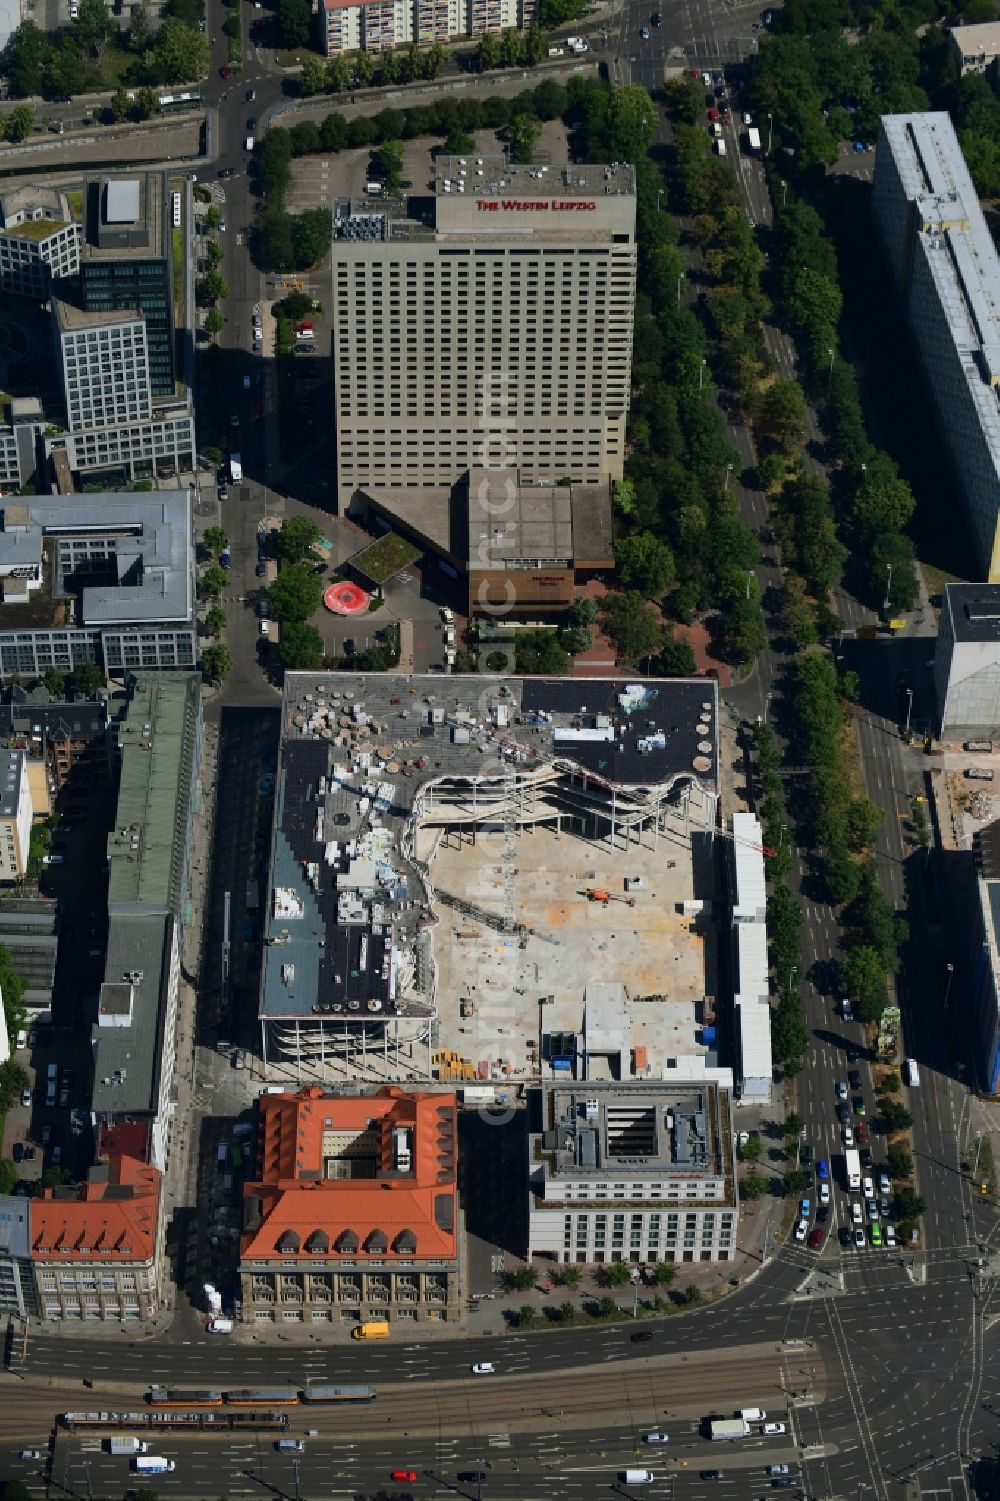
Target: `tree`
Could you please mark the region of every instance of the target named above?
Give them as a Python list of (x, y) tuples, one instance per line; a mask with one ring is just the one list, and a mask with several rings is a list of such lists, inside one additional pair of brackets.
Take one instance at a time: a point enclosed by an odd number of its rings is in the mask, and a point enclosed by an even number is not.
[(883, 1098), (880, 1104), (879, 1111), (888, 1132), (892, 1132), (909, 1130), (913, 1123), (913, 1117), (909, 1110), (899, 1101), (889, 1098)]
[(795, 1197), (803, 1195), (809, 1189), (811, 1182), (810, 1174), (803, 1169), (791, 1169), (785, 1172), (782, 1181), (785, 1197)]
[[(3, 1501), (32, 1501), (32, 1495), (26, 1484), (18, 1479), (9, 1479), (4, 1482), (3, 1495)], [(2, 1192), (9, 1193), (11, 1189), (5, 1188), (0, 1188)]]
[(284, 565), (269, 591), (269, 601), (274, 614), (281, 622), (306, 621), (318, 608), (323, 594), (323, 586), (319, 577), (300, 564)]
[(229, 294), (228, 284), (217, 270), (211, 270), (198, 282), (197, 287), (198, 300), (202, 305), (213, 304), (225, 299)]
[(885, 817), (883, 810), (869, 799), (863, 797), (852, 799), (847, 811), (848, 839), (852, 849), (856, 852), (861, 852), (874, 846), (878, 831)]
[(787, 1115), (784, 1125), (784, 1135), (788, 1138), (798, 1139), (803, 1131), (805, 1123), (800, 1113), (792, 1109)]
[(68, 1181), (68, 1172), (60, 1166), (49, 1166), (42, 1173), (40, 1182), (43, 1189), (60, 1187)]
[(0, 1112), (5, 1113), (20, 1100), (22, 1093), (30, 1087), (30, 1079), (24, 1068), (10, 1057), (0, 1065)]
[(537, 1285), (539, 1275), (536, 1268), (528, 1264), (518, 1268), (512, 1278), (512, 1285), (517, 1290), (531, 1290)]
[(222, 682), (232, 669), (233, 663), (233, 657), (228, 647), (224, 643), (216, 642), (205, 647), (202, 653), (202, 671), (207, 681), (218, 683)]
[(34, 113), (28, 105), (18, 104), (12, 109), (5, 122), (6, 130), (6, 139), (16, 144), (23, 142), (31, 133), (34, 122)]
[(208, 611), (205, 618), (205, 625), (209, 634), (216, 637), (222, 636), (227, 624), (227, 616), (225, 610), (219, 605), (214, 605)]
[(201, 540), (204, 547), (213, 558), (218, 558), (221, 553), (230, 543), (224, 527), (213, 525), (206, 528)]
[(746, 1142), (741, 1145), (739, 1150), (741, 1159), (745, 1161), (756, 1162), (760, 1159), (763, 1149), (763, 1143), (758, 1133), (752, 1133)]
[(291, 218), (291, 235), (293, 260), (295, 269), (307, 269), (318, 263), (325, 255), (331, 242), (333, 230), (329, 211), (322, 207), (307, 209)]
[(90, 697), (103, 685), (104, 679), (100, 669), (95, 662), (86, 662), (74, 666), (71, 676), (73, 687), (76, 692), (85, 697)]
[(362, 52), (353, 56), (352, 63), (356, 85), (361, 88), (369, 86), (372, 82), (374, 75), (374, 64), (371, 55), (366, 52)]
[(283, 44), (288, 48), (303, 47), (309, 44), (311, 28), (311, 12), (308, 0), (278, 0), (277, 13), (278, 26)]
[(658, 1286), (668, 1286), (672, 1284), (676, 1277), (676, 1266), (670, 1262), (659, 1262), (655, 1264), (654, 1273), (655, 1281)]
[(532, 675), (566, 675), (571, 669), (571, 660), (567, 652), (561, 644), (557, 632), (543, 629), (518, 631), (515, 642), (515, 665), (518, 673)]
[(111, 97), (110, 106), (113, 117), (117, 121), (124, 121), (128, 116), (131, 110), (132, 102), (128, 92), (123, 85), (119, 85), (114, 91)]
[(156, 113), (158, 106), (157, 96), (152, 88), (145, 86), (137, 89), (133, 105), (133, 113), (137, 119), (141, 121), (150, 119)]
[(581, 1279), (581, 1273), (578, 1266), (571, 1264), (564, 1266), (559, 1277), (564, 1286), (574, 1286), (578, 1285)]
[[(294, 289), (287, 293), (280, 302), (275, 305), (275, 311), (292, 320), (298, 322), (305, 318), (313, 309), (313, 299), (305, 292)], [(296, 517), (289, 520), (308, 520), (303, 517)], [(290, 523), (286, 522), (285, 527)]]
[(165, 83), (177, 83), (194, 80), (204, 76), (209, 70), (209, 44), (204, 34), (180, 21), (169, 17), (161, 26), (152, 43), (158, 80)]
[(285, 520), (277, 536), (276, 547), (278, 556), (284, 563), (293, 564), (301, 563), (312, 554), (314, 548), (322, 539), (322, 531), (312, 519), (304, 515), (296, 515)]
[(85, 84), (84, 60), (74, 35), (64, 34), (58, 40), (49, 55), (43, 79), (43, 91), (48, 99), (68, 100), (83, 92)]
[(767, 1184), (766, 1179), (758, 1173), (750, 1173), (741, 1180), (740, 1187), (741, 1197), (747, 1200), (755, 1200), (760, 1198), (766, 1190)]
[(383, 193), (388, 197), (395, 197), (399, 195), (403, 165), (403, 148), (398, 140), (385, 140), (379, 150), (379, 161)]
[(598, 615), (597, 605), (593, 599), (584, 596), (574, 600), (567, 610), (567, 620), (570, 625), (576, 627), (584, 627), (592, 625), (597, 621)]
[(684, 1291), (684, 1301), (689, 1306), (700, 1306), (704, 1301), (704, 1294), (700, 1286), (696, 1284), (692, 1284)]
[(3, 70), (7, 78), (10, 95), (16, 98), (40, 94), (42, 90), (42, 69), (50, 51), (48, 37), (31, 21), (23, 21), (12, 33), (3, 52)]
[(894, 1206), (897, 1217), (901, 1220), (915, 1220), (920, 1218), (925, 1210), (925, 1201), (910, 1187), (897, 1187), (894, 1192)]
[(609, 1296), (604, 1296), (599, 1300), (598, 1307), (598, 1316), (603, 1319), (609, 1319), (617, 1316), (620, 1312), (619, 1306), (613, 1298)]
[(559, 1319), (561, 1324), (570, 1325), (576, 1322), (577, 1314), (577, 1308), (571, 1301), (567, 1300), (562, 1303), (559, 1308)]
[(517, 113), (507, 128), (507, 136), (511, 146), (511, 154), (514, 161), (520, 163), (530, 163), (534, 158), (535, 143), (541, 131), (541, 123), (533, 116), (526, 113)]
[(220, 310), (216, 308), (212, 308), (207, 314), (204, 321), (204, 326), (205, 332), (211, 336), (215, 336), (222, 331), (226, 320)]
[(300, 77), (300, 86), (302, 94), (307, 97), (324, 92), (327, 86), (328, 71), (326, 61), (309, 53), (303, 61)]
[(779, 380), (768, 388), (757, 405), (756, 424), (759, 438), (765, 446), (791, 456), (799, 450), (805, 424), (805, 398), (801, 387), (795, 380)]
[(447, 60), (448, 55), (447, 50), (440, 42), (435, 42), (422, 53), (422, 71), (425, 78), (433, 80), (439, 76)]
[(855, 997), (855, 1008), (861, 1021), (877, 1021), (886, 1003), (886, 975), (880, 955), (872, 946), (861, 944), (851, 949), (843, 963), (843, 979), (845, 991)]
[(321, 634), (314, 626), (301, 622), (290, 622), (283, 626), (280, 647), (280, 654), (283, 666), (290, 670), (316, 670), (323, 666), (325, 658), (325, 646)]
[(627, 1264), (621, 1261), (612, 1263), (606, 1268), (606, 1273), (609, 1283), (613, 1286), (623, 1286), (630, 1282), (630, 1272)]
[(643, 658), (655, 654), (662, 643), (662, 626), (655, 610), (640, 592), (634, 590), (608, 593), (599, 603), (599, 612), (603, 628), (617, 643), (619, 660), (636, 664)]
[(149, 38), (149, 19), (144, 3), (134, 3), (130, 9), (129, 46), (133, 52), (141, 55), (146, 49)]
[(666, 593), (676, 577), (676, 568), (673, 555), (665, 543), (648, 531), (640, 531), (622, 540), (615, 548), (616, 569), (623, 589), (639, 591), (648, 599), (657, 599)]
[(479, 66), (481, 71), (489, 71), (498, 67), (501, 59), (501, 46), (500, 39), (495, 32), (486, 32), (480, 39), (478, 51)]
[(61, 698), (65, 691), (65, 676), (57, 667), (50, 667), (43, 676), (43, 683), (48, 693), (54, 698)]
[(890, 1178), (894, 1180), (905, 1180), (911, 1178), (913, 1170), (913, 1160), (909, 1152), (903, 1146), (890, 1146), (887, 1155), (887, 1171)]
[(117, 32), (118, 28), (112, 20), (104, 0), (79, 0), (77, 16), (74, 29), (76, 36), (87, 51), (97, 59), (101, 56), (112, 34)]
[(201, 585), (205, 593), (212, 597), (218, 596), (228, 584), (228, 573), (217, 564), (213, 564), (207, 568), (200, 578)]

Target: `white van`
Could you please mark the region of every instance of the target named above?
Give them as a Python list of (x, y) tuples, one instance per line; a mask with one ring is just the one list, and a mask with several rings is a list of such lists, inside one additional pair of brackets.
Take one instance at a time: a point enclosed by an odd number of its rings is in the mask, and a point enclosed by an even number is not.
[(906, 1084), (910, 1087), (917, 1087), (920, 1083), (920, 1078), (917, 1064), (914, 1059), (910, 1058), (904, 1061), (903, 1071)]
[(654, 1479), (653, 1471), (644, 1469), (628, 1469), (619, 1473), (620, 1480), (626, 1485), (642, 1485), (651, 1484)]
[(766, 1420), (767, 1416), (766, 1412), (762, 1409), (754, 1407), (740, 1410), (738, 1416), (748, 1423), (762, 1423)]
[(245, 151), (249, 153), (253, 153), (255, 146), (255, 141), (254, 136), (248, 135), (245, 140)]
[(234, 1324), (231, 1319), (220, 1317), (214, 1317), (209, 1322), (207, 1327), (209, 1332), (216, 1334), (233, 1334)]
[(226, 1142), (221, 1142), (218, 1148), (217, 1162), (220, 1167), (224, 1166), (227, 1160), (228, 1152), (228, 1146)]

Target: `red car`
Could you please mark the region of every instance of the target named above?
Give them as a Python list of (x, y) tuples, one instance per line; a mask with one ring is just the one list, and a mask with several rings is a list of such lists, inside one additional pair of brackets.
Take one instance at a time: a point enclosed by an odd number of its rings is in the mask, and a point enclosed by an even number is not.
[(718, 112), (716, 108), (712, 107), (707, 110), (708, 119), (713, 122), (718, 119)]
[(226, 65), (220, 66), (220, 77), (224, 80), (228, 80), (230, 73), (229, 67)]
[(390, 1477), (392, 1481), (413, 1482), (417, 1481), (417, 1472), (410, 1470), (399, 1469), (392, 1472)]
[(816, 1252), (822, 1247), (823, 1241), (823, 1231), (817, 1227), (812, 1230), (808, 1237), (808, 1246)]
[(867, 1147), (870, 1143), (870, 1129), (867, 1123), (861, 1122), (856, 1129), (856, 1133), (859, 1145)]

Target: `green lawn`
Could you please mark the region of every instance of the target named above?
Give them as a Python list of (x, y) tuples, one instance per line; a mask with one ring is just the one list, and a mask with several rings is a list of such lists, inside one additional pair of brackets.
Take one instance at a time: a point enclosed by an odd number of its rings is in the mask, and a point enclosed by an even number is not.
[(390, 532), (349, 559), (351, 568), (362, 574), (379, 586), (421, 556), (421, 549), (399, 535)]

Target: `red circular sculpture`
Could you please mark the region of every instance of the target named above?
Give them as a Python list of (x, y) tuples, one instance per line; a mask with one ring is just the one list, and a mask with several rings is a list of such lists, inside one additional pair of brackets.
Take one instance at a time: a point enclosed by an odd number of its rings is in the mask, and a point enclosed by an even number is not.
[(344, 615), (351, 615), (365, 612), (370, 602), (370, 595), (355, 583), (341, 580), (330, 585), (326, 590), (323, 597), (325, 607), (332, 612)]

